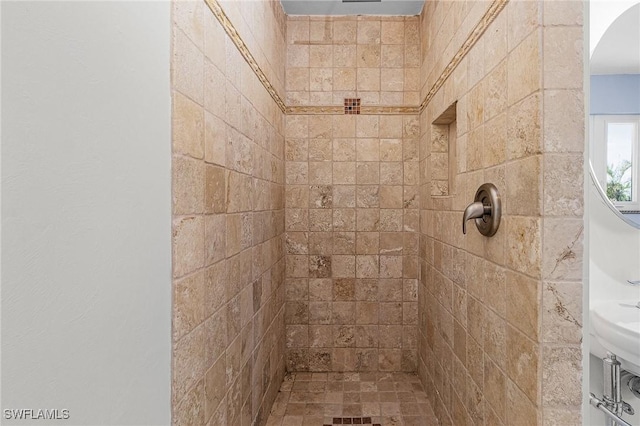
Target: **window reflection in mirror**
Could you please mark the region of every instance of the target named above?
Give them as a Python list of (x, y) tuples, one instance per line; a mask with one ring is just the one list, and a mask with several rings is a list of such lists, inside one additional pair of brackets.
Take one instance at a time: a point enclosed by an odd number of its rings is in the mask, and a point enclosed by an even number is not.
[(616, 209), (627, 219), (640, 224), (640, 143), (639, 139), (640, 125), (640, 0), (627, 0), (622, 2), (598, 2), (591, 7), (599, 6), (595, 13), (591, 30), (590, 87), (590, 144), (590, 157), (593, 170), (601, 188)]
[(639, 196), (638, 167), (640, 163), (640, 156), (638, 130), (640, 126), (640, 115), (614, 116), (606, 116), (599, 115), (593, 116), (594, 126), (593, 143), (594, 157), (594, 169), (598, 175), (598, 180), (602, 183), (608, 197), (621, 212), (640, 210)]

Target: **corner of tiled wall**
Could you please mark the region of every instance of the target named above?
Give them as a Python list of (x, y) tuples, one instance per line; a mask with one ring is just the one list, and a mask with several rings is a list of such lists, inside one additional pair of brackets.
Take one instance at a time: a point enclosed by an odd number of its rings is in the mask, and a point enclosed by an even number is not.
[[(284, 374), (284, 131), (283, 113), (262, 85), (205, 1), (174, 1), (173, 6), (172, 38), (173, 202), (173, 423), (177, 425), (265, 424)], [(284, 77), (284, 14), (278, 2), (248, 2), (241, 9), (232, 3), (225, 3), (225, 11), (251, 48), (257, 62), (277, 88), (282, 89)]]
[[(431, 402), (440, 421), (446, 424), (481, 423), (494, 425), (507, 424), (580, 424), (581, 325), (583, 196), (582, 191), (583, 110), (582, 87), (582, 2), (509, 1), (468, 51), (459, 50), (483, 14), (501, 1), (488, 2), (427, 2), (421, 19), (423, 34), (422, 95), (427, 95), (449, 63), (457, 61), (457, 66), (438, 88), (421, 116), (420, 162), (423, 172), (420, 240), (421, 274), (419, 297), (419, 374), (426, 388), (436, 389)], [(451, 104), (457, 101), (457, 190), (448, 197), (431, 197), (430, 168), (439, 163), (431, 154), (432, 122)], [(473, 229), (464, 237), (461, 233), (462, 209), (471, 202), (478, 186), (487, 181), (497, 185), (503, 199), (503, 220), (497, 235), (486, 239)]]

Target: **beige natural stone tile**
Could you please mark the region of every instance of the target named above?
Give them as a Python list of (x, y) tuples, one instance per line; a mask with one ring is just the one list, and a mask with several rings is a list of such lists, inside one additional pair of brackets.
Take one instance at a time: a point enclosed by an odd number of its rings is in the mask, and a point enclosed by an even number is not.
[[(224, 103), (220, 101), (220, 94), (226, 92), (226, 78), (223, 72), (218, 66), (221, 66), (224, 70), (224, 61), (220, 64), (210, 62), (206, 60), (204, 64), (204, 104), (205, 110), (222, 119), (226, 119), (226, 107)], [(224, 48), (222, 48), (222, 53), (224, 56)]]
[(583, 83), (583, 29), (580, 25), (579, 27), (548, 27), (544, 29), (544, 37), (543, 54), (544, 58), (543, 65), (544, 84), (545, 88), (561, 88), (566, 89), (571, 88), (582, 89)]
[(398, 92), (402, 92), (404, 88), (404, 78), (396, 69), (390, 68), (382, 68), (380, 76), (381, 78), (381, 82), (380, 89), (384, 91)]
[(206, 317), (212, 314), (224, 305), (227, 301), (226, 293), (228, 280), (228, 273), (227, 262), (221, 261), (209, 267), (205, 270), (204, 297), (204, 315)]
[(333, 255), (332, 258), (332, 270), (334, 278), (350, 278), (355, 277), (355, 256), (351, 255)]
[(357, 255), (356, 258), (356, 278), (377, 278), (379, 275), (379, 256), (373, 255)]
[(254, 149), (253, 142), (245, 136), (231, 128), (228, 128), (226, 155), (227, 168), (243, 173), (250, 174), (253, 172), (253, 151)]
[(323, 19), (321, 20), (312, 20), (309, 24), (309, 41), (312, 43), (331, 43), (333, 39), (333, 20)]
[(227, 133), (226, 124), (219, 118), (206, 111), (204, 113), (204, 158), (207, 163), (217, 164), (222, 166), (226, 166), (226, 137)]
[(252, 240), (251, 223), (251, 219), (250, 214), (246, 213), (241, 214), (230, 214), (226, 215), (226, 255), (229, 257), (237, 253), (250, 246)]
[(537, 340), (539, 335), (539, 315), (541, 300), (540, 302), (539, 289), (540, 285), (539, 281), (529, 278), (517, 273), (507, 271), (506, 280), (506, 317), (509, 323), (520, 330), (531, 339)]
[(385, 67), (396, 68), (403, 68), (404, 64), (405, 46), (401, 45), (381, 45), (381, 62)]
[(173, 155), (173, 210), (174, 214), (179, 215), (201, 213), (204, 209), (204, 173), (205, 169), (204, 162), (186, 157)]
[[(402, 161), (402, 139), (380, 139), (380, 160), (385, 161), (393, 162), (397, 162)], [(384, 123), (381, 119), (381, 125)], [(381, 133), (383, 130), (381, 127)]]
[[(250, 176), (232, 171), (227, 171), (227, 180), (228, 184), (226, 186), (227, 191), (226, 202), (226, 210), (228, 213), (232, 213), (252, 210), (252, 180)], [(209, 186), (216, 184), (208, 178), (211, 176), (208, 173), (207, 178), (207, 190)], [(216, 196), (215, 193), (211, 195), (208, 194), (207, 201), (211, 198), (212, 199)], [(223, 196), (218, 195), (218, 199), (223, 198)], [(215, 200), (210, 203), (215, 205)], [(208, 202), (206, 206), (210, 206)]]
[(205, 230), (205, 263), (209, 265), (218, 261), (225, 257), (226, 243), (226, 220), (225, 215), (220, 214), (218, 215), (208, 215), (204, 217)]
[(330, 68), (311, 68), (309, 71), (309, 90), (313, 92), (322, 91), (331, 91), (333, 87), (333, 70)]
[(379, 254), (379, 233), (375, 232), (358, 232), (356, 236), (356, 253), (360, 255), (361, 254)]
[[(333, 67), (356, 67), (357, 57), (357, 49), (355, 44), (348, 44), (344, 45), (333, 45)], [(353, 42), (353, 38), (352, 40), (349, 42)]]
[(576, 425), (576, 426), (584, 424), (582, 420), (582, 411), (579, 406), (575, 407), (565, 407), (560, 408), (554, 407), (543, 407), (542, 417), (544, 426)]
[(356, 68), (333, 68), (333, 89), (340, 91), (356, 91)]
[(179, 277), (194, 271), (203, 266), (204, 258), (204, 223), (202, 217), (195, 217), (191, 216), (175, 220), (173, 226), (173, 273), (174, 277)]
[(204, 320), (204, 305), (202, 302), (204, 298), (204, 273), (200, 272), (175, 282), (173, 291), (174, 305), (173, 315), (174, 327), (174, 339), (178, 340), (183, 336), (190, 332)]
[(381, 301), (402, 301), (402, 280), (398, 279), (380, 279), (378, 286), (378, 299)]
[(580, 281), (582, 275), (584, 225), (582, 219), (577, 219), (545, 218), (543, 232), (544, 244), (543, 248), (544, 252), (542, 269), (543, 277), (548, 280), (559, 280), (563, 281), (572, 280)]
[(518, 386), (531, 401), (537, 401), (539, 389), (538, 379), (539, 357), (538, 346), (528, 339), (523, 335), (513, 328), (509, 328), (507, 335), (507, 349), (508, 355), (507, 360), (507, 371), (509, 376), (513, 382), (518, 384)]
[(332, 182), (332, 166), (330, 162), (309, 162), (309, 184), (319, 184), (330, 185)]
[(173, 87), (199, 104), (203, 105), (204, 87), (204, 55), (200, 49), (181, 30), (174, 31), (174, 42), (172, 64), (172, 79)]
[(508, 132), (507, 123), (507, 118), (506, 114), (501, 114), (485, 124), (484, 129), (484, 149), (482, 162), (485, 168), (495, 166), (504, 163), (506, 159), (507, 147), (507, 136)]
[(381, 87), (380, 80), (381, 77), (379, 68), (357, 68), (357, 84), (356, 86), (358, 91), (379, 91)]
[(204, 49), (205, 57), (218, 66), (221, 71), (225, 72), (225, 56), (224, 41), (226, 35), (223, 28), (212, 14), (205, 10), (203, 12), (204, 32)]
[(286, 250), (287, 254), (309, 254), (309, 234), (305, 232), (287, 232), (285, 236), (285, 242)]
[(520, 158), (541, 153), (542, 151), (543, 142), (540, 122), (542, 116), (540, 95), (537, 93), (526, 98), (517, 104), (510, 107), (508, 111), (508, 121), (507, 158), (510, 159)]
[(381, 46), (378, 44), (358, 44), (356, 50), (356, 66), (359, 68), (373, 68), (380, 67), (381, 63)]
[(337, 20), (333, 22), (333, 42), (336, 44), (345, 44), (354, 43), (356, 39), (357, 31), (357, 22), (354, 20)]
[[(538, 31), (532, 33), (509, 54), (507, 62), (508, 66), (507, 79), (508, 105), (512, 105), (525, 97), (541, 88), (540, 49), (540, 36)], [(532, 3), (530, 2), (515, 2), (518, 3)]]
[(310, 79), (309, 68), (303, 67), (301, 68), (288, 68), (286, 71), (286, 91), (310, 91)]
[(502, 60), (491, 72), (485, 79), (484, 88), (485, 89), (484, 110), (485, 119), (490, 119), (506, 111), (507, 105), (507, 92), (505, 88), (507, 85), (507, 62)]
[(285, 189), (285, 204), (286, 208), (307, 208), (309, 204), (309, 185), (287, 185)]
[(285, 160), (290, 161), (308, 161), (308, 147), (309, 141), (306, 139), (300, 139), (286, 138), (285, 141)]
[[(376, 185), (380, 183), (380, 163), (375, 161), (371, 161), (367, 162), (356, 162), (356, 180), (357, 184), (362, 185)], [(369, 158), (375, 156), (375, 154), (369, 153), (365, 154), (363, 153), (364, 158)], [(367, 144), (363, 144), (364, 148), (362, 148), (363, 152), (366, 148)]]
[[(336, 208), (333, 212), (333, 226), (335, 231), (356, 231), (356, 209), (348, 208), (344, 209)], [(334, 187), (334, 204), (335, 202), (335, 192), (341, 187)]]
[(378, 209), (356, 209), (356, 231), (378, 231), (380, 227), (380, 217), (381, 211)]
[(379, 44), (381, 41), (381, 22), (378, 20), (357, 20), (357, 44)]
[(333, 300), (340, 301), (351, 301), (355, 300), (355, 288), (356, 280), (353, 278), (341, 278), (333, 280)]
[(300, 300), (302, 301), (310, 299), (310, 291), (311, 286), (308, 279), (302, 278), (289, 278), (285, 280), (285, 300), (289, 301)]
[(309, 230), (314, 231), (331, 231), (333, 222), (332, 213), (331, 209), (309, 209)]
[[(205, 371), (204, 358), (204, 327), (200, 326), (179, 340), (174, 344), (173, 375), (173, 388), (176, 393), (175, 400), (180, 402), (186, 396), (188, 397), (189, 390), (200, 381)], [(200, 405), (201, 400), (197, 401)]]
[[(332, 300), (332, 280), (325, 278), (314, 278), (309, 280), (308, 287), (308, 296), (310, 301), (327, 301)], [(335, 267), (335, 261), (332, 261), (332, 268)]]
[(541, 17), (540, 8), (542, 5), (536, 2), (524, 1), (516, 1), (508, 3), (506, 10), (508, 17), (508, 27), (507, 31), (509, 52), (519, 45), (530, 33), (541, 25)]
[(377, 225), (378, 218), (374, 215), (371, 219), (377, 220), (374, 222), (367, 221), (366, 226), (376, 226), (381, 231), (400, 231), (404, 229), (405, 231), (414, 232), (418, 230), (414, 223), (413, 228), (411, 224), (403, 219), (403, 211), (400, 209), (383, 209), (379, 211), (379, 225)]
[(292, 45), (287, 47), (287, 66), (289, 67), (300, 68), (309, 67), (309, 62), (310, 46), (306, 45)]
[(582, 90), (546, 90), (544, 93), (544, 144), (545, 152), (582, 152), (584, 148), (584, 100)]
[(382, 21), (381, 24), (381, 42), (384, 44), (404, 44), (405, 40), (405, 22), (401, 21)]
[(485, 61), (484, 66), (485, 70), (489, 72), (501, 61), (506, 57), (507, 51), (507, 27), (508, 22), (507, 15), (501, 13), (496, 18), (492, 24), (489, 27), (486, 33), (484, 48)]
[(363, 208), (374, 208), (379, 207), (379, 187), (376, 185), (358, 185), (356, 188), (356, 207)]
[(380, 316), (379, 318), (380, 324), (402, 324), (402, 302), (384, 302), (380, 304)]
[(555, 0), (546, 2), (543, 11), (543, 17), (545, 26), (554, 25), (576, 25), (581, 26), (583, 23), (584, 5), (579, 2), (576, 2), (568, 0)]
[(355, 207), (356, 203), (355, 196), (355, 185), (334, 185), (333, 192), (333, 199), (334, 207), (339, 208), (350, 208)]
[(403, 208), (403, 186), (388, 186), (384, 185), (380, 187), (380, 208)]
[(582, 373), (582, 355), (580, 347), (544, 347), (542, 351), (541, 365), (542, 371), (542, 384), (544, 391), (542, 398), (543, 405), (564, 406), (580, 406), (582, 398), (582, 389), (581, 385)]
[(285, 182), (288, 184), (305, 184), (309, 183), (309, 163), (305, 162), (286, 162), (285, 169), (286, 177)]
[(174, 152), (188, 155), (195, 158), (203, 158), (204, 152), (204, 112), (202, 107), (177, 91), (173, 91), (172, 137)]
[(556, 155), (550, 154), (544, 156), (544, 214), (550, 216), (574, 216), (578, 217), (582, 216), (584, 212), (583, 191), (582, 179), (583, 175), (583, 156), (579, 154)]
[(403, 277), (403, 256), (380, 256), (380, 278), (394, 278), (398, 279)]
[[(380, 143), (379, 139), (356, 139), (356, 153), (358, 161), (379, 161), (380, 155)], [(370, 123), (363, 122), (363, 126)]]
[(225, 395), (226, 389), (226, 372), (225, 357), (220, 357), (206, 372), (204, 386), (205, 396), (205, 417), (209, 417), (213, 415), (215, 409), (219, 406)]
[[(505, 375), (498, 366), (489, 359), (485, 358), (484, 369), (484, 390), (486, 401), (499, 419), (505, 420), (506, 398), (506, 379)], [(495, 422), (491, 422), (488, 424), (496, 424)]]
[[(343, 161), (356, 161), (355, 139), (333, 139), (333, 155), (334, 161), (338, 162)], [(355, 120), (353, 120), (353, 132), (355, 136)], [(336, 120), (334, 120), (334, 126), (336, 126)]]
[(356, 162), (334, 162), (333, 165), (333, 184), (356, 184)]
[(518, 425), (537, 424), (539, 415), (535, 404), (529, 400), (529, 399), (518, 387), (512, 380), (507, 379), (506, 383), (507, 395), (507, 403), (509, 407), (513, 407), (510, 413), (513, 425)]
[(580, 344), (582, 340), (582, 283), (578, 282), (562, 282), (558, 283), (554, 282), (545, 282), (543, 285), (542, 298), (542, 338), (544, 342), (561, 343)]
[(287, 44), (308, 44), (310, 39), (309, 30), (309, 20), (287, 20)]
[(331, 45), (310, 45), (309, 48), (309, 66), (312, 68), (331, 68), (333, 65), (333, 49)]
[(511, 215), (520, 215), (537, 216), (541, 214), (542, 210), (542, 195), (541, 156), (530, 156), (524, 159), (508, 163), (506, 167), (506, 196), (507, 202), (505, 208), (505, 213)]

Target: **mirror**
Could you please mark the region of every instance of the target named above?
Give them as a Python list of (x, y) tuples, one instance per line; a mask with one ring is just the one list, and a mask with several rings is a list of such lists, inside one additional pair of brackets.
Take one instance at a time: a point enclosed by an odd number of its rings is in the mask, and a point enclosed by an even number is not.
[(640, 228), (640, 0), (609, 2), (591, 2), (590, 14), (591, 18), (590, 33), (591, 51), (590, 62), (590, 153), (591, 175), (596, 187), (610, 208), (623, 220), (633, 226)]

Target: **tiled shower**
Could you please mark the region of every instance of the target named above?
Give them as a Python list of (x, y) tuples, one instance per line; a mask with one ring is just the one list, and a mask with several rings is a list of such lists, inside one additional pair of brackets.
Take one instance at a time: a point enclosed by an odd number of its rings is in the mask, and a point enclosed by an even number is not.
[[(580, 424), (581, 376), (580, 322), (561, 308), (581, 300), (583, 103), (582, 94), (582, 4), (568, 1), (428, 1), (419, 17), (287, 16), (278, 1), (208, 1), (174, 2), (172, 57), (173, 140), (173, 422), (178, 425), (265, 425), (272, 410), (282, 409), (282, 394), (324, 393), (300, 409), (325, 410), (317, 404), (331, 404), (329, 392), (357, 393), (351, 382), (360, 383), (354, 418), (366, 417), (365, 403), (383, 404), (404, 403), (380, 398), (409, 398), (419, 412), (399, 411), (385, 420), (408, 425), (418, 413), (444, 425)], [(499, 233), (488, 239), (473, 229), (462, 235), (462, 212), (483, 182), (493, 182), (501, 193), (504, 213)], [(290, 422), (319, 421), (348, 414), (329, 411), (291, 414)], [(345, 110), (345, 100), (359, 99), (359, 110)], [(328, 389), (332, 380), (342, 383), (342, 391)], [(417, 395), (402, 395), (413, 382)]]

